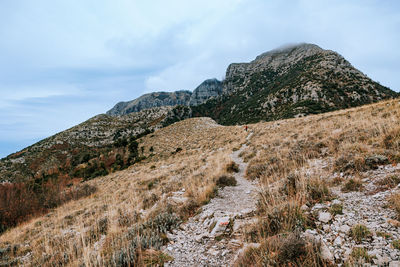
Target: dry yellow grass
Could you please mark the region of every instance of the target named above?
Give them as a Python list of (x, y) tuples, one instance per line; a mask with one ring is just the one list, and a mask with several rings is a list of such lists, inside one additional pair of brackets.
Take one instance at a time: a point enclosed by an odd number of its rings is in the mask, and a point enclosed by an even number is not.
[[(68, 203), (57, 208), (47, 215), (33, 220), (8, 231), (0, 236), (0, 248), (17, 245), (16, 250), (8, 254), (11, 263), (13, 259), (25, 260), (24, 264), (31, 265), (51, 266), (57, 264), (79, 266), (83, 263), (87, 266), (99, 265), (108, 266), (107, 258), (111, 252), (127, 245), (117, 241), (126, 235), (128, 228), (136, 223), (145, 222), (168, 209), (167, 200), (172, 193), (185, 188), (186, 203), (174, 205), (172, 209), (184, 218), (197, 207), (206, 202), (212, 197), (215, 190), (215, 183), (218, 176), (226, 173), (226, 166), (230, 161), (230, 157), (233, 147), (239, 146), (245, 139), (246, 135), (240, 127), (225, 127), (215, 124), (212, 120), (204, 118), (198, 118), (179, 122), (156, 132), (150, 136), (144, 137), (139, 143), (146, 148), (145, 153), (149, 156), (148, 148), (153, 147), (153, 156), (125, 170), (92, 180), (88, 183), (98, 188), (97, 192), (90, 197)], [(149, 255), (160, 255), (152, 253), (143, 253), (141, 261), (143, 265)], [(176, 153), (178, 147), (183, 150)]]
[[(99, 188), (97, 192), (90, 197), (68, 203), (54, 210), (49, 214), (33, 220), (0, 235), (0, 248), (17, 245), (8, 255), (11, 259), (26, 260), (25, 264), (48, 266), (59, 264), (78, 266), (83, 263), (87, 266), (111, 264), (107, 260), (117, 250), (129, 247), (125, 237), (131, 226), (151, 219), (165, 211), (178, 213), (183, 219), (193, 213), (197, 207), (214, 195), (216, 178), (225, 173), (231, 152), (245, 142), (247, 134), (242, 127), (225, 127), (217, 125), (207, 118), (197, 118), (179, 122), (142, 138), (139, 143), (148, 159), (127, 169), (87, 182)], [(326, 180), (341, 172), (355, 175), (367, 168), (365, 157), (377, 154), (386, 156), (394, 164), (400, 162), (400, 100), (391, 100), (367, 106), (301, 118), (254, 124), (248, 128), (254, 133), (248, 143), (248, 149), (241, 155), (250, 163), (246, 173), (249, 179), (259, 179), (262, 187), (259, 212), (260, 222), (252, 231), (252, 241), (263, 244), (259, 249), (253, 249), (250, 256), (240, 259), (239, 264), (261, 266), (265, 260), (282, 260), (279, 253), (290, 253), (287, 240), (279, 239), (282, 233), (294, 231), (299, 226), (306, 226), (313, 221), (303, 214), (300, 208), (303, 204), (324, 201), (329, 198), (328, 182), (340, 181)], [(303, 251), (307, 257), (303, 262), (315, 267), (321, 263), (317, 250), (308, 243)], [(172, 206), (167, 204), (167, 198), (184, 187), (187, 202)], [(149, 257), (159, 260), (165, 256), (153, 251), (138, 251), (138, 257), (141, 264), (147, 262)], [(282, 245), (277, 248), (273, 243)]]
[[(249, 126), (254, 133), (250, 141), (247, 154), (253, 154), (246, 172), (248, 179), (259, 179), (263, 188), (259, 209), (259, 223), (249, 231), (252, 242), (258, 242), (262, 244), (268, 244), (272, 238), (279, 239), (275, 243), (279, 244), (283, 242), (281, 235), (290, 232), (307, 227), (312, 227), (313, 218), (306, 216), (300, 209), (301, 205), (329, 200), (330, 193), (328, 185), (340, 183), (343, 178), (337, 179), (341, 175), (348, 175), (359, 179), (363, 172), (373, 167), (368, 160), (369, 156), (380, 155), (388, 158), (388, 163), (396, 164), (400, 162), (400, 101), (396, 99), (366, 106), (306, 117), (256, 124)], [(280, 255), (279, 249), (267, 245), (263, 245), (258, 249), (252, 249), (237, 263), (242, 266), (248, 264), (258, 266), (277, 261), (281, 264), (288, 264)], [(310, 266), (318, 266), (329, 263), (316, 261), (319, 255), (307, 254), (304, 250), (302, 255), (293, 260), (291, 264)]]

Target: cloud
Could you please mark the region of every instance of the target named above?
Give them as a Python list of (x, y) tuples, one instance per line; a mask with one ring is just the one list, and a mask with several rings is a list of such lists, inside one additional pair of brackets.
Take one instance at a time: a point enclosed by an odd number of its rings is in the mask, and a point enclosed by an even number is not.
[(345, 1), (295, 0), (291, 1), (237, 0), (196, 0), (192, 1), (174, 0), (137, 1), (133, 0), (63, 0), (59, 1), (43, 0), (21, 0), (17, 1), (0, 1), (0, 124), (0, 143), (9, 140), (31, 140), (55, 133), (111, 108), (115, 103), (133, 99), (146, 92), (157, 90), (171, 91), (184, 89), (192, 90), (205, 79), (214, 77), (220, 79), (224, 77), (227, 66), (233, 62), (246, 62), (254, 59), (257, 55), (285, 44), (306, 42), (339, 52), (355, 66), (372, 78), (398, 91), (400, 87), (400, 52), (399, 48), (400, 4), (396, 1), (361, 0)]

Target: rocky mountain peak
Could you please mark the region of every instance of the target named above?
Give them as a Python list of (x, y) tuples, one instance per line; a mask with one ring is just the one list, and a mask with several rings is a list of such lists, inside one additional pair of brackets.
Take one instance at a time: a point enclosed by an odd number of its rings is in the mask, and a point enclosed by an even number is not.
[[(226, 79), (228, 80), (236, 76), (242, 76), (246, 75), (251, 72), (257, 71), (261, 71), (265, 69), (269, 69), (275, 71), (283, 71), (291, 66), (295, 64), (302, 59), (311, 56), (315, 55), (319, 53), (324, 53), (325, 50), (314, 44), (302, 43), (303, 44), (292, 45), (288, 45), (282, 46), (276, 49), (263, 53), (255, 58), (256, 59), (248, 63), (233, 63), (229, 65), (226, 74)], [(228, 91), (232, 89), (228, 83), (228, 87), (225, 87), (225, 91)]]

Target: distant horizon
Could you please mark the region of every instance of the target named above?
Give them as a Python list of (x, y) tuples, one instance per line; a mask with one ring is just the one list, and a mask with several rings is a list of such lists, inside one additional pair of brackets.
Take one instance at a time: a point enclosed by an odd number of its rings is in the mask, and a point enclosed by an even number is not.
[(119, 102), (132, 100), (146, 93), (163, 91), (167, 92), (183, 90), (193, 91), (201, 82), (209, 78), (223, 79), (228, 64), (235, 62), (249, 62), (262, 53), (290, 44), (309, 43), (338, 52), (354, 66), (373, 80), (397, 92), (400, 90), (400, 52), (399, 48), (400, 4), (395, 0), (383, 1), (337, 1), (297, 0), (288, 2), (275, 0), (269, 1), (256, 0), (186, 1), (178, 0), (149, 2), (116, 0), (112, 2), (101, 0), (93, 1), (63, 0), (55, 2), (48, 0), (33, 1), (22, 0), (18, 1), (4, 1), (0, 3), (0, 58), (0, 93), (0, 158), (21, 150), (30, 144), (74, 126), (98, 114), (104, 113)]

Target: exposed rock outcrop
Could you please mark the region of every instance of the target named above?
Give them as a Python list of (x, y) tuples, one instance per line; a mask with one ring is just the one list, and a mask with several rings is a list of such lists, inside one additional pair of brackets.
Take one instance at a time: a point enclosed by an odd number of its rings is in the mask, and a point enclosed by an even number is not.
[(120, 102), (107, 112), (108, 115), (114, 116), (123, 115), (155, 107), (168, 106), (183, 105), (187, 105), (191, 99), (193, 93), (189, 91), (177, 91), (175, 92), (157, 92), (146, 94), (134, 100), (126, 102)]
[(107, 112), (108, 115), (115, 116), (125, 115), (131, 113), (155, 107), (168, 106), (174, 106), (178, 105), (191, 106), (198, 105), (204, 102), (213, 97), (221, 96), (222, 90), (222, 82), (214, 78), (206, 80), (197, 87), (193, 92), (189, 91), (161, 92), (156, 92), (143, 95), (136, 99), (131, 101), (125, 102), (120, 102)]
[(209, 79), (205, 81), (201, 84), (194, 90), (189, 103), (190, 106), (193, 106), (201, 104), (205, 102), (209, 99), (213, 97), (216, 97), (222, 94), (223, 83), (220, 81), (214, 78), (215, 79)]

